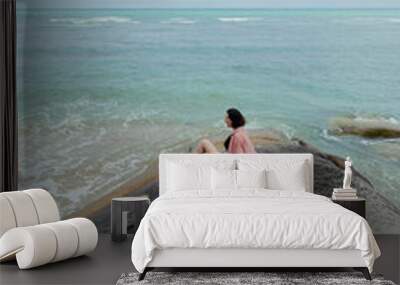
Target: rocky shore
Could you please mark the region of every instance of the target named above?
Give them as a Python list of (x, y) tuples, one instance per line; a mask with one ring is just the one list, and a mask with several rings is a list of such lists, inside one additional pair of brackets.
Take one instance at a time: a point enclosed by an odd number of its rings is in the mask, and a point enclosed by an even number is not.
[[(332, 193), (332, 189), (341, 185), (343, 180), (344, 158), (329, 154), (323, 153), (316, 148), (300, 139), (289, 139), (278, 132), (271, 130), (269, 131), (255, 131), (250, 133), (252, 139), (255, 144), (258, 153), (312, 153), (314, 156), (314, 193), (330, 197)], [(358, 195), (367, 199), (367, 219), (372, 228), (375, 233), (399, 233), (400, 225), (400, 209), (374, 189), (370, 181), (355, 169), (353, 169), (353, 179), (352, 186), (358, 190)], [(78, 213), (76, 215), (87, 216), (91, 218), (96, 224), (101, 232), (109, 232), (110, 228), (110, 201), (112, 197), (125, 196), (134, 196), (146, 194), (153, 200), (158, 196), (158, 176), (157, 161), (154, 161), (149, 167), (143, 177), (127, 183), (119, 189)], [(218, 147), (222, 149), (222, 141), (214, 140)], [(193, 146), (187, 146), (186, 151), (193, 148)], [(182, 150), (175, 150), (175, 152), (186, 152)]]

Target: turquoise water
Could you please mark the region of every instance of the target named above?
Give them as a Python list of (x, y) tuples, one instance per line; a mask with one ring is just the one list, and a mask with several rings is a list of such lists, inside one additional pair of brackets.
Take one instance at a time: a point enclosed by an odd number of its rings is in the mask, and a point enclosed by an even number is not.
[(400, 10), (96, 10), (22, 10), (18, 12), (18, 82), (20, 138), (20, 169), (21, 187), (43, 186), (51, 190), (63, 206), (64, 214), (68, 214), (111, 191), (130, 178), (140, 175), (160, 151), (167, 151), (180, 143), (193, 142), (203, 135), (221, 134), (224, 130), (223, 118), (226, 108), (237, 106), (249, 120), (249, 128), (276, 128), (291, 136), (299, 137), (327, 152), (353, 158), (355, 166), (373, 182), (377, 190), (400, 207), (400, 140), (368, 140), (355, 137), (335, 137), (327, 133), (331, 118), (353, 115), (360, 119), (367, 118), (400, 124)]

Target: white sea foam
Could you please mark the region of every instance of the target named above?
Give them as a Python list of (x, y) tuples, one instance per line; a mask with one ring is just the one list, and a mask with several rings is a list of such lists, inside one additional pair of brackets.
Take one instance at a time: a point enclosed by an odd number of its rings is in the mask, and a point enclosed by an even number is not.
[(398, 138), (385, 138), (381, 139), (371, 140), (366, 139), (362, 139), (361, 142), (362, 144), (367, 145), (373, 145), (386, 144), (391, 143), (396, 144), (400, 143), (400, 139)]
[(139, 111), (131, 112), (126, 116), (122, 125), (124, 128), (128, 128), (131, 124), (135, 124), (142, 120), (150, 120), (160, 114), (161, 113), (157, 110), (141, 110)]
[(132, 19), (128, 17), (119, 17), (111, 16), (109, 17), (102, 17), (80, 18), (54, 18), (50, 19), (50, 22), (57, 23), (64, 23), (76, 25), (97, 25), (113, 23), (124, 24), (138, 24), (141, 22)]
[(391, 126), (395, 127), (395, 125), (400, 125), (400, 124), (399, 120), (393, 117), (387, 117), (375, 116), (377, 117), (369, 116), (356, 116), (354, 119), (354, 121), (367, 124), (370, 124), (374, 126), (378, 124), (382, 124)]
[(266, 129), (264, 128), (268, 127), (263, 120), (258, 120), (260, 119), (255, 118), (255, 116), (253, 116), (252, 120), (245, 126), (249, 129), (257, 130), (262, 129)]
[(165, 21), (161, 21), (160, 23), (165, 24), (195, 24), (196, 22), (196, 21), (191, 19), (185, 18), (171, 18)]
[(326, 140), (338, 142), (341, 141), (339, 137), (329, 134), (329, 131), (327, 129), (323, 129), (321, 134), (322, 138), (326, 139)]
[(400, 18), (389, 18), (388, 21), (394, 23), (400, 23)]
[(294, 138), (295, 134), (295, 130), (290, 126), (283, 123), (279, 123), (277, 129), (281, 131), (288, 139), (290, 139)]
[(400, 18), (377, 17), (376, 17), (351, 17), (353, 18), (335, 19), (334, 22), (344, 24), (349, 24), (347, 23), (354, 24), (352, 23), (365, 24), (385, 24), (389, 22), (392, 23), (400, 23)]
[(264, 19), (260, 17), (220, 17), (217, 19), (221, 22), (242, 22), (257, 21), (261, 21)]

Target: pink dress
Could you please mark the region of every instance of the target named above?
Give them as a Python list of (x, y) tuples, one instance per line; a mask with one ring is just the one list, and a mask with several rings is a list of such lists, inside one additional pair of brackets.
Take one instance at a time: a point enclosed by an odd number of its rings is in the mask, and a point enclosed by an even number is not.
[(240, 127), (234, 130), (229, 143), (228, 152), (231, 153), (256, 153), (254, 146), (251, 141), (247, 133), (243, 127)]

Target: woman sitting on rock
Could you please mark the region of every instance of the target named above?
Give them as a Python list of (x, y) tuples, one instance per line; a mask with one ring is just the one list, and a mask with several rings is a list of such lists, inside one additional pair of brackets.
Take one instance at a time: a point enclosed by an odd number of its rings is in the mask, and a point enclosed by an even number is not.
[[(247, 133), (244, 128), (245, 123), (245, 119), (241, 112), (235, 108), (227, 109), (224, 119), (226, 126), (233, 129), (232, 134), (225, 140), (224, 145), (226, 152), (234, 154), (235, 153), (255, 153), (255, 149)], [(195, 150), (196, 153), (217, 153), (219, 152), (214, 144), (210, 140), (206, 139), (202, 139), (198, 145)]]

